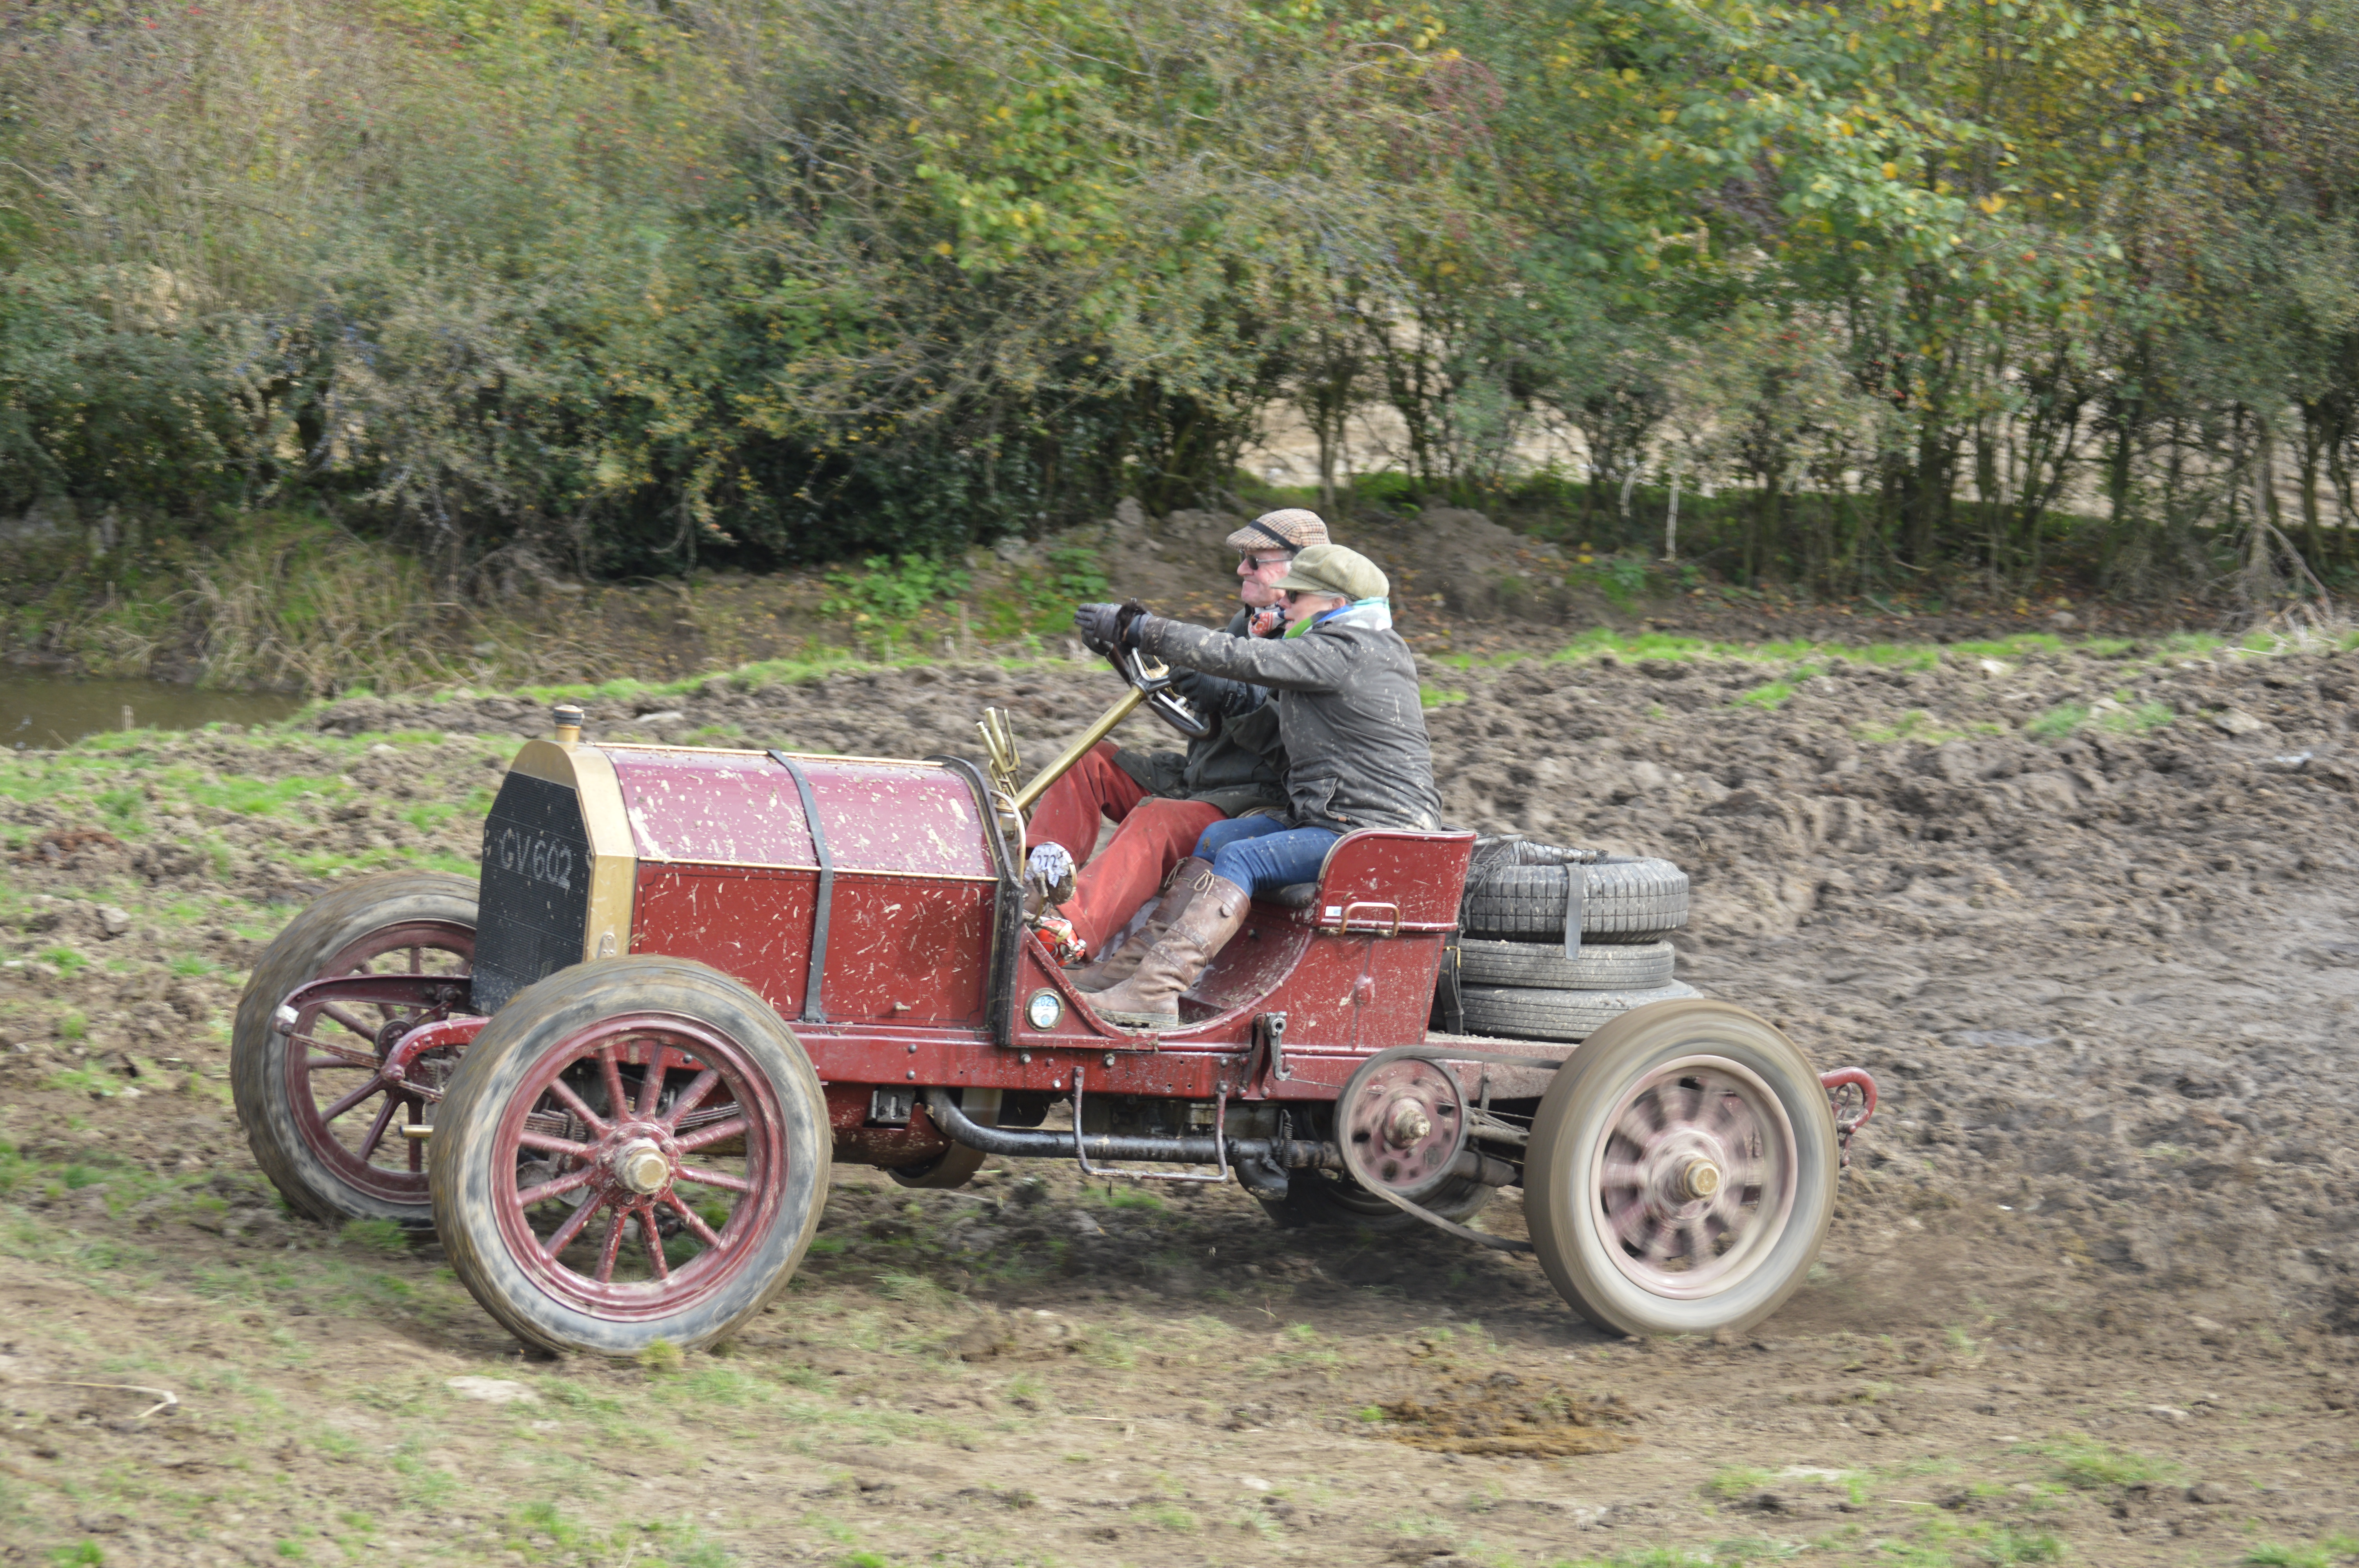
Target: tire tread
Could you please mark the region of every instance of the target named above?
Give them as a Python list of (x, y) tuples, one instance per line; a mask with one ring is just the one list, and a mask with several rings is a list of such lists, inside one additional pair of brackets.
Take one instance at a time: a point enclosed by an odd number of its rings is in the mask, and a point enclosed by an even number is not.
[(1461, 985), (1589, 991), (1648, 989), (1672, 980), (1676, 952), (1668, 941), (1629, 944), (1583, 944), (1578, 957), (1568, 961), (1556, 943), (1514, 942), (1461, 938)]
[(1688, 924), (1690, 893), (1687, 875), (1669, 860), (1644, 858), (1588, 865), (1494, 864), (1471, 870), (1462, 909), (1462, 926), (1469, 935), (1513, 939), (1542, 939), (1563, 935), (1570, 875), (1583, 876), (1582, 934), (1606, 943), (1644, 941)]
[(1681, 982), (1672, 981), (1659, 987), (1625, 990), (1568, 990), (1510, 987), (1462, 987), (1461, 995), (1468, 1028), (1474, 1033), (1499, 1037), (1579, 1042), (1625, 1012), (1654, 1002), (1694, 999), (1701, 993)]

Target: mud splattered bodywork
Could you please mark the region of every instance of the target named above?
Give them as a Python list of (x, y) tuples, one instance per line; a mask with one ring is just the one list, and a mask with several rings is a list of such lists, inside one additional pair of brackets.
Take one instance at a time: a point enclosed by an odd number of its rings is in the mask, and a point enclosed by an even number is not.
[[(1255, 1098), (1327, 1099), (1369, 1053), (1422, 1041), (1445, 936), (1454, 928), (1472, 835), (1364, 832), (1339, 843), (1310, 904), (1258, 903), (1246, 929), (1183, 1000), (1183, 1026), (1158, 1036), (1129, 1033), (1103, 1022), (1031, 933), (995, 916), (1016, 890), (995, 858), (974, 778), (953, 764), (734, 751), (535, 742), (525, 748), (486, 824), (484, 889), (489, 1011), (523, 985), (567, 965), (623, 952), (694, 957), (747, 983), (789, 1021), (830, 1084), (922, 1084), (1062, 1092), (1081, 1063), (1099, 1093), (1208, 1098), (1224, 1082)], [(1256, 1047), (1256, 1021), (1274, 1011), (1288, 1015), (1286, 1071), (1245, 1086), (1245, 1060)], [(1000, 943), (1014, 943), (1006, 1017), (992, 1017), (991, 985)], [(931, 1131), (920, 1107), (909, 1139), (920, 1154)]]
[[(973, 789), (958, 773), (940, 765), (824, 757), (794, 757), (817, 808), (817, 834), (788, 762), (766, 753), (609, 748), (638, 858), (631, 950), (696, 958), (747, 982), (784, 1017), (811, 1025), (956, 1031), (962, 1041), (987, 1030), (985, 983), (997, 881)], [(823, 953), (818, 949), (822, 839), (831, 863)]]

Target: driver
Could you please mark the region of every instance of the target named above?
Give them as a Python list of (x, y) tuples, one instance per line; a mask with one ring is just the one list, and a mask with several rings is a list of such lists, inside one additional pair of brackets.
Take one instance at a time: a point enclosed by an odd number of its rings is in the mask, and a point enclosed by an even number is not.
[(1193, 852), (1207, 867), (1168, 892), (1153, 921), (1159, 933), (1129, 978), (1093, 998), (1099, 1016), (1129, 1029), (1178, 1028), (1178, 1000), (1241, 927), (1252, 896), (1318, 878), (1329, 849), (1343, 833), (1370, 827), (1434, 831), (1440, 812), (1413, 656), (1391, 622), (1388, 579), (1370, 560), (1340, 546), (1323, 543), (1302, 550), (1276, 587), (1284, 600), (1285, 632), (1277, 642), (1225, 635), (1149, 614), (1138, 603), (1083, 605), (1075, 617), (1084, 634), (1137, 648), (1177, 667), (1204, 672), (1190, 695), (1233, 717), (1274, 708), (1287, 758), (1288, 813), (1217, 821), (1201, 834)]
[[(1071, 895), (1060, 902), (1061, 912), (1096, 961), (1074, 972), (1074, 982), (1085, 990), (1110, 986), (1128, 975), (1147, 946), (1135, 940), (1110, 953), (1106, 945), (1165, 882), (1206, 827), (1232, 815), (1285, 807), (1284, 761), (1274, 711), (1249, 710), (1234, 717), (1215, 714), (1216, 729), (1180, 752), (1122, 749), (1104, 741), (1087, 754), (1037, 801), (1025, 836), (1027, 852), (1048, 842), (1065, 847), (1080, 868)], [(1314, 512), (1292, 507), (1266, 514), (1226, 537), (1226, 546), (1238, 553), (1238, 611), (1226, 624), (1228, 636), (1277, 635), (1283, 626), (1277, 587), (1301, 549), (1329, 542), (1326, 525)], [(1106, 847), (1093, 857), (1102, 816), (1120, 825)], [(1201, 677), (1182, 672), (1174, 687), (1187, 696)], [(1102, 654), (1113, 649), (1084, 629), (1084, 640)]]

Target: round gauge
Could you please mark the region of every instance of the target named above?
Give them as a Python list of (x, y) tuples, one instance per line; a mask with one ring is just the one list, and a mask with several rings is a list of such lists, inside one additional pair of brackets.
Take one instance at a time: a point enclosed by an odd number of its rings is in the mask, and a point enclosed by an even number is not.
[(1054, 1028), (1060, 1019), (1063, 1010), (1062, 1000), (1053, 989), (1043, 989), (1037, 992), (1030, 998), (1027, 1007), (1027, 1018), (1035, 1030), (1044, 1032)]

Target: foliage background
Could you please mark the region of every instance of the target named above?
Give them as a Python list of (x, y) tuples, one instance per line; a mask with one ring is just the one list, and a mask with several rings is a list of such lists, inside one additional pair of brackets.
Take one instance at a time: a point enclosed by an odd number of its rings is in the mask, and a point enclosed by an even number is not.
[[(1546, 0), (1396, 6), (1330, 0), (250, 0), (151, 6), (16, 5), (0, 23), (0, 513), (139, 539), (198, 539), (255, 510), (321, 511), (410, 553), (443, 589), (481, 593), (525, 578), (927, 555), (1103, 514), (1126, 493), (1155, 510), (1222, 502), (1260, 421), (1291, 405), (1332, 460), (1353, 422), (1381, 410), (1399, 431), (1409, 492), (1489, 504), (1546, 492), (1610, 545), (1657, 537), (1673, 479), (1690, 493), (1686, 538), (1726, 577), (1835, 593), (1966, 577), (2006, 593), (2035, 585), (2071, 526), (2108, 588), (2201, 588), (2261, 605), (2350, 575), (2359, 325), (2359, 0), (2072, 4), (2060, 0)], [(1581, 430), (1590, 466), (1580, 477), (1518, 471), (1517, 443), (1551, 422)]]

